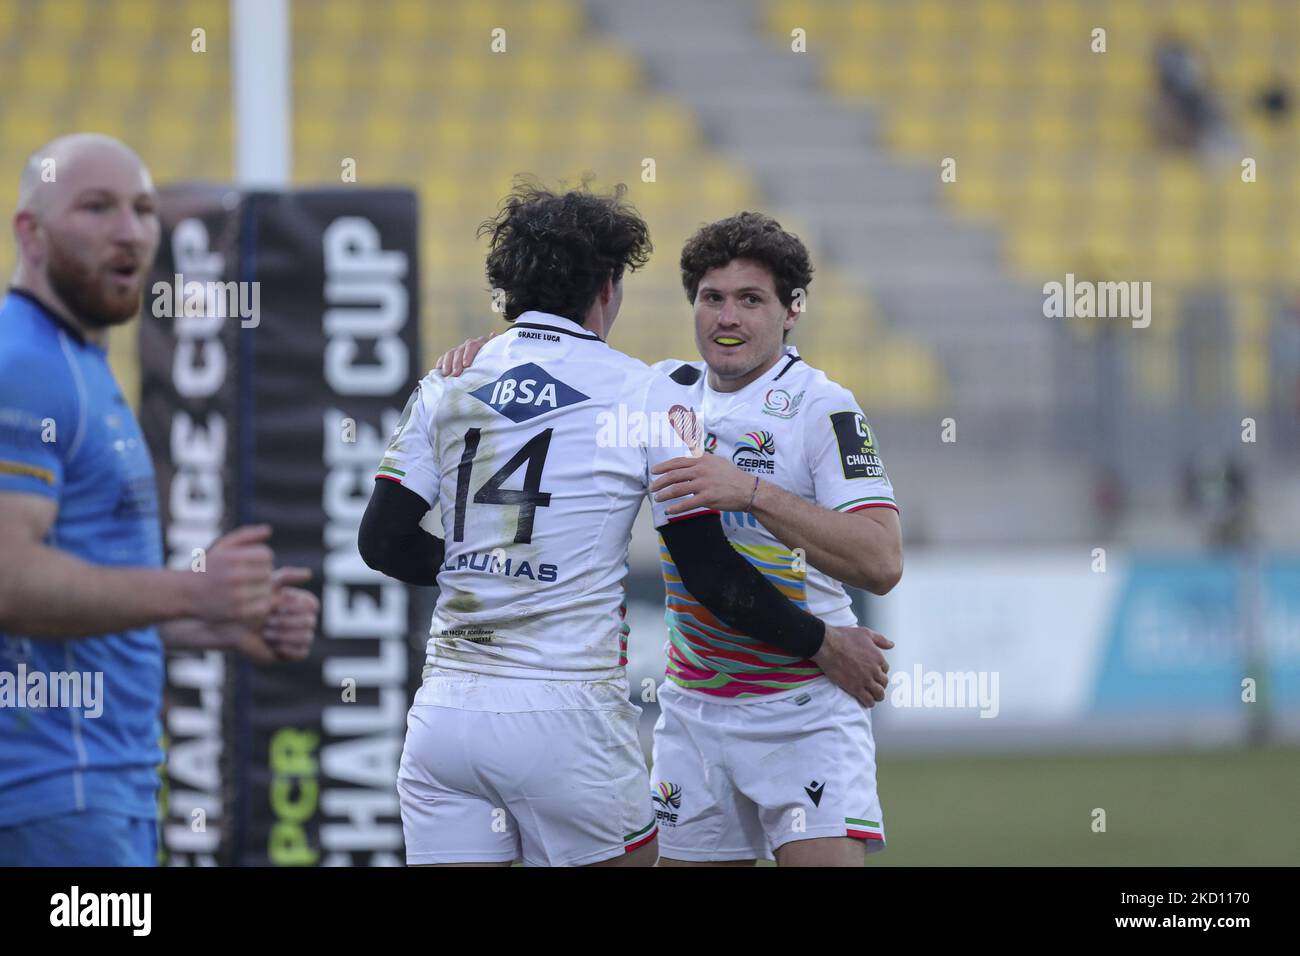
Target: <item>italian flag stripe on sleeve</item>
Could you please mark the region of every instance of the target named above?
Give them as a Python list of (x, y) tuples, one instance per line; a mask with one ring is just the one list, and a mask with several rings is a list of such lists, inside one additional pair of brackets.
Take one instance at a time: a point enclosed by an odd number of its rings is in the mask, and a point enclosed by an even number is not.
[(858, 839), (883, 841), (883, 837), (880, 822), (854, 818), (845, 818), (846, 836)]
[(837, 506), (835, 510), (841, 512), (852, 512), (874, 507), (885, 507), (898, 511), (896, 503), (892, 498), (885, 496), (875, 496), (856, 499)]

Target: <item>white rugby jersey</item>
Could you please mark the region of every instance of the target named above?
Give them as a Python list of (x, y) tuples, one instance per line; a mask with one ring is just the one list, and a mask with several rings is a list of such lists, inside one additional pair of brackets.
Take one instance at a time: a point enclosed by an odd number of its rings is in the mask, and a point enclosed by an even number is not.
[[(623, 581), (632, 526), (650, 481), (649, 467), (687, 453), (687, 447), (669, 423), (672, 407), (683, 405), (684, 389), (643, 363), (616, 350), (578, 324), (551, 314), (527, 311), (508, 330), (487, 343), (461, 378), (445, 378), (434, 370), (419, 383), (395, 431), (376, 477), (395, 480), (440, 509), (447, 554), (437, 579), (440, 591), (431, 625), (426, 661), (437, 667), (529, 678), (599, 680), (622, 677), (627, 659)], [(656, 528), (666, 524), (668, 503), (651, 503)]]
[[(853, 394), (804, 362), (789, 345), (783, 357), (764, 375), (737, 392), (719, 393), (708, 386), (706, 363), (669, 360), (654, 365), (687, 390), (685, 402), (698, 412), (706, 453), (724, 455), (740, 468), (820, 506), (844, 513), (883, 506), (897, 510), (893, 490), (877, 451), (875, 437)], [(766, 696), (792, 690), (822, 673), (812, 661), (797, 658), (724, 625), (687, 592), (661, 538), (661, 560), (666, 592), (668, 677), (683, 688), (719, 697)], [(749, 513), (723, 512), (723, 529), (732, 545), (793, 602), (831, 625), (849, 626), (857, 623), (843, 584), (800, 560)]]

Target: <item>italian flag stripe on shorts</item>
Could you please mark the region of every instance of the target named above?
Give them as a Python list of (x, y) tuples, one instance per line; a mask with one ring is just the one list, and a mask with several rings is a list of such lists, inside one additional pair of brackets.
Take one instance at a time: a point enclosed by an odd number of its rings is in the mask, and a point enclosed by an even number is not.
[(625, 852), (629, 853), (644, 845), (657, 836), (657, 827), (653, 819), (646, 826), (624, 837)]
[(855, 818), (845, 818), (846, 836), (857, 839), (883, 841), (883, 836), (879, 821), (873, 821)]

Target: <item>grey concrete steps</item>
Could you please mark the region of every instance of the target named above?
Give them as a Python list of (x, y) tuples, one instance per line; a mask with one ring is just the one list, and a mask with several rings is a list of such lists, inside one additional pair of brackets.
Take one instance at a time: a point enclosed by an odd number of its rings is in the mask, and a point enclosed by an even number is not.
[[(820, 268), (834, 266), (873, 299), (881, 322), (895, 334), (927, 344), (945, 369), (951, 392), (950, 414), (960, 422), (958, 448), (940, 444), (938, 416), (887, 415), (877, 421), (895, 457), (886, 460), (905, 506), (905, 525), (943, 543), (988, 540), (992, 521), (1007, 541), (1048, 542), (1088, 536), (1091, 520), (1088, 470), (1081, 454), (1062, 438), (1058, 373), (1057, 331), (1042, 314), (1042, 291), (1013, 278), (1006, 272), (1002, 236), (993, 228), (955, 217), (945, 201), (937, 170), (905, 162), (879, 145), (880, 119), (870, 110), (829, 97), (822, 88), (815, 53), (794, 54), (773, 40), (759, 22), (764, 7), (746, 0), (656, 0), (644, 4), (622, 0), (587, 0), (594, 23), (634, 50), (652, 84), (689, 105), (712, 145), (752, 172), (767, 198), (763, 209), (803, 231)], [(987, 502), (992, 494), (1013, 496), (1016, 505), (990, 515)]]

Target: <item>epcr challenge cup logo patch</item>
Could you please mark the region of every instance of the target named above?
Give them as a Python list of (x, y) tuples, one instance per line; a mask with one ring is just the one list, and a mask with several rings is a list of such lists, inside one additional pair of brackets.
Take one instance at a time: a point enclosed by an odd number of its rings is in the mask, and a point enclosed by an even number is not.
[(874, 439), (870, 427), (860, 412), (845, 411), (831, 414), (830, 419), (838, 445), (844, 477), (848, 479), (863, 478), (880, 478), (884, 476), (883, 466), (877, 453)]

